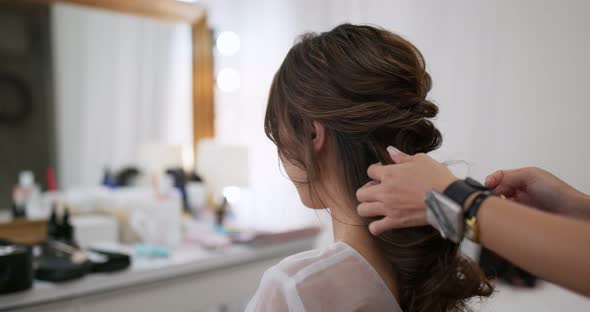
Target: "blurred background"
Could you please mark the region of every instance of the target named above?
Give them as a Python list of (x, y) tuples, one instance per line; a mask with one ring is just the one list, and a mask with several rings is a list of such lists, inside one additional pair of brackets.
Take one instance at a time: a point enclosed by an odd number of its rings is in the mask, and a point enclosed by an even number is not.
[[(274, 74), (298, 35), (307, 32), (324, 32), (343, 22), (377, 25), (404, 36), (422, 51), (434, 84), (429, 96), (441, 109), (435, 123), (444, 135), (443, 147), (432, 155), (442, 161), (464, 161), (468, 164), (456, 170), (481, 180), (496, 169), (536, 166), (549, 170), (584, 193), (590, 193), (590, 173), (586, 167), (590, 152), (586, 137), (590, 130), (586, 89), (590, 82), (589, 2), (581, 0), (464, 1), (306, 0), (207, 0), (51, 1), (0, 1), (0, 212), (4, 214), (0, 238), (41, 247), (38, 253), (53, 254), (47, 240), (74, 243), (82, 250), (114, 251), (132, 257), (113, 275), (90, 275), (90, 269), (65, 286), (34, 270), (28, 273), (35, 281), (16, 294), (0, 295), (0, 310), (101, 310), (132, 306), (144, 310), (169, 308), (173, 303), (181, 310), (240, 310), (258, 284), (261, 272), (284, 256), (331, 242), (329, 213), (304, 208), (292, 184), (281, 171), (275, 147), (263, 134), (263, 121), (269, 87)], [(476, 310), (491, 311), (577, 311), (590, 310), (590, 300), (539, 280), (527, 286), (501, 281), (496, 294), (484, 303), (474, 303)], [(466, 244), (464, 252), (477, 260), (479, 248)], [(125, 296), (112, 295), (116, 287), (125, 287)], [(51, 271), (53, 258), (40, 261)], [(70, 230), (58, 230), (65, 224), (72, 224)]]

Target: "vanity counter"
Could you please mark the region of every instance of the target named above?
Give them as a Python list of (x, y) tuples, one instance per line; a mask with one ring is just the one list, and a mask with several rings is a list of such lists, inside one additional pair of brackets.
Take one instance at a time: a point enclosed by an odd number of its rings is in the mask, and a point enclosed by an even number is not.
[(81, 279), (59, 284), (37, 281), (31, 290), (13, 294), (0, 295), (0, 311), (104, 311), (108, 310), (153, 311), (179, 311), (208, 309), (212, 306), (217, 306), (246, 300), (253, 294), (264, 271), (287, 256), (313, 248), (314, 236), (258, 247), (246, 245), (235, 245), (224, 250), (212, 251), (196, 247), (183, 246), (177, 249), (170, 258), (156, 259), (134, 258), (132, 266), (124, 271), (106, 274), (91, 274)]

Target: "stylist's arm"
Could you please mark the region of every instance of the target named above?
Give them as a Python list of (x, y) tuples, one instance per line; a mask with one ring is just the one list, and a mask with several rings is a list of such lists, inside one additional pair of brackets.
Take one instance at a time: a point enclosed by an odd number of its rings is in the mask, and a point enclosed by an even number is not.
[[(479, 222), (479, 239), (480, 243), (514, 263), (547, 280), (590, 297), (590, 222), (553, 214), (526, 206), (513, 201), (490, 197), (482, 205), (477, 215)], [(369, 183), (357, 191), (357, 198), (361, 202), (358, 208), (359, 215), (367, 217), (383, 217), (370, 224), (369, 229), (375, 235), (391, 229), (423, 225), (427, 225), (424, 198), (426, 191), (433, 189), (441, 192), (457, 179), (446, 167), (425, 154), (407, 155), (391, 147), (389, 151), (396, 165), (372, 165), (368, 170), (368, 174), (375, 182)], [(558, 211), (561, 203), (565, 206), (563, 210), (576, 211), (568, 215), (585, 215), (579, 211), (590, 211), (590, 203), (587, 198), (568, 191), (566, 196), (557, 196), (553, 203), (547, 203), (544, 199), (526, 197), (532, 201), (540, 201), (546, 204), (545, 210)], [(516, 199), (518, 189), (504, 180), (504, 174), (497, 174), (488, 178), (487, 185), (500, 193), (504, 192)], [(549, 187), (545, 192), (559, 192), (566, 188)]]

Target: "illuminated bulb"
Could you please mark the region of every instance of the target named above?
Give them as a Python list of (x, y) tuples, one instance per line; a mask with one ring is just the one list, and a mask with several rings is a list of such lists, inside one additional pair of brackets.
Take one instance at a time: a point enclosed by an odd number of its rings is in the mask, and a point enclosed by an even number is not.
[(236, 91), (240, 88), (240, 75), (235, 69), (231, 68), (224, 68), (218, 73), (217, 78), (217, 85), (220, 90), (224, 92), (230, 93)]
[(218, 37), (216, 41), (216, 46), (218, 50), (222, 55), (229, 56), (233, 55), (239, 51), (240, 47), (240, 41), (239, 37), (236, 33), (229, 31), (223, 31)]

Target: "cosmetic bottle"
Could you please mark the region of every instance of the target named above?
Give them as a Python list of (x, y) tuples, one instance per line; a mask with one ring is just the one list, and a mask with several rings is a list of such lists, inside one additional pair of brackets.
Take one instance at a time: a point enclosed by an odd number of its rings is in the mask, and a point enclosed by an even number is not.
[(13, 193), (13, 199), (16, 205), (14, 208), (19, 210), (21, 205), (24, 205), (25, 215), (29, 218), (36, 219), (42, 217), (41, 194), (39, 186), (35, 184), (34, 174), (30, 171), (22, 171), (19, 175), (19, 182)]

